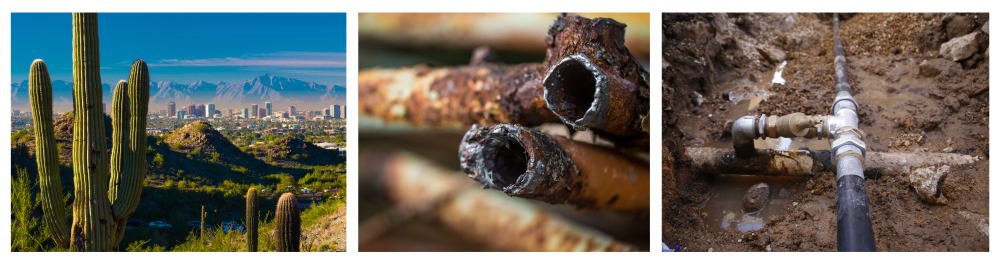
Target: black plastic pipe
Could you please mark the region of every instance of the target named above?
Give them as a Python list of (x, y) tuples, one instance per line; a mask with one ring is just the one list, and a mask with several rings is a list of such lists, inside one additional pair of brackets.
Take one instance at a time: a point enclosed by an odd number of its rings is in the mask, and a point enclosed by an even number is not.
[(840, 178), (837, 182), (837, 249), (841, 252), (876, 252), (874, 237), (866, 188), (863, 177), (855, 175), (847, 175)]

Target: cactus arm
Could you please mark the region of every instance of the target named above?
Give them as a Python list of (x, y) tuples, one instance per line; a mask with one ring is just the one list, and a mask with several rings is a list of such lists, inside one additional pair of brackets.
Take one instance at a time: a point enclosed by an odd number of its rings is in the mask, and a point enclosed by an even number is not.
[(75, 195), (70, 249), (76, 251), (111, 251), (118, 242), (113, 242), (115, 223), (111, 214), (111, 205), (108, 199), (108, 154), (106, 146), (104, 116), (102, 105), (102, 87), (100, 75), (97, 13), (73, 13), (73, 40), (74, 114), (73, 157)]
[(54, 241), (59, 246), (65, 248), (69, 247), (70, 230), (65, 215), (65, 203), (62, 198), (63, 191), (59, 171), (58, 151), (54, 133), (54, 127), (52, 111), (52, 88), (46, 65), (41, 59), (36, 59), (31, 66), (29, 76), (29, 92), (33, 118), (35, 126), (36, 156), (39, 171), (40, 197), (43, 213), (43, 218)]
[(300, 216), (298, 204), (296, 197), (293, 193), (284, 193), (279, 199), (276, 211), (275, 222), (275, 233), (277, 252), (299, 252), (299, 241), (301, 232), (300, 221)]
[[(112, 200), (113, 213), (117, 221), (124, 222), (134, 211), (138, 205), (146, 172), (146, 114), (148, 110), (149, 86), (148, 68), (145, 62), (141, 59), (134, 62), (131, 69), (127, 89), (122, 89), (126, 99), (123, 103), (117, 102), (118, 90), (115, 91), (115, 107), (122, 103), (122, 111), (125, 115), (119, 115), (116, 111), (113, 124), (115, 124), (113, 142), (114, 150), (118, 150), (119, 145), (123, 147), (120, 159), (116, 161), (113, 152), (111, 168), (122, 168), (117, 175), (112, 169), (112, 178), (109, 184), (110, 195)], [(117, 130), (123, 130), (120, 136)], [(119, 123), (124, 125), (119, 127)]]
[(123, 139), (128, 137), (129, 130), (127, 130), (129, 119), (127, 89), (128, 84), (126, 80), (120, 80), (113, 90), (112, 119), (112, 125), (113, 129), (110, 174), (111, 179), (109, 187), (109, 199), (116, 203), (117, 199), (122, 175), (128, 170), (126, 164), (122, 160), (124, 159), (128, 149), (128, 142), (120, 141), (117, 139)]
[[(127, 130), (129, 113), (127, 108), (128, 104), (127, 89), (128, 84), (126, 80), (120, 80), (113, 91), (112, 118), (113, 135), (112, 136), (113, 142), (112, 146), (110, 174), (111, 180), (109, 188), (109, 200), (115, 203), (119, 188), (119, 184), (122, 175), (126, 168), (125, 163), (122, 163), (123, 158), (128, 149), (127, 143), (122, 144), (121, 141), (115, 140), (127, 137), (129, 131)], [(116, 218), (115, 242), (119, 242), (124, 235), (125, 228), (127, 220), (120, 220)]]
[(246, 240), (247, 252), (257, 252), (258, 240), (258, 227), (259, 223), (258, 216), (258, 198), (257, 189), (250, 187), (246, 196), (247, 200), (246, 213)]

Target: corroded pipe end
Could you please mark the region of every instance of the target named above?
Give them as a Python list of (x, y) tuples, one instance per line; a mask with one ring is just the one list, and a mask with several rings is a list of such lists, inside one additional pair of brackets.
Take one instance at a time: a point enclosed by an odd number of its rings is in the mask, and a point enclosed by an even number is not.
[(607, 90), (608, 86), (608, 77), (586, 57), (580, 54), (574, 54), (565, 57), (549, 69), (543, 81), (544, 91), (544, 98), (549, 109), (555, 113), (567, 124), (572, 126), (577, 130), (585, 130), (589, 127), (597, 127), (606, 123), (603, 119), (608, 109), (609, 95)]
[(483, 188), (491, 188), (503, 191), (506, 195), (531, 198), (548, 195), (547, 188), (560, 181), (570, 174), (576, 174), (575, 167), (567, 154), (552, 137), (539, 131), (510, 124), (501, 124), (489, 127), (474, 126), (466, 133), (460, 146), (459, 155), (462, 170), (472, 178), (482, 183)]

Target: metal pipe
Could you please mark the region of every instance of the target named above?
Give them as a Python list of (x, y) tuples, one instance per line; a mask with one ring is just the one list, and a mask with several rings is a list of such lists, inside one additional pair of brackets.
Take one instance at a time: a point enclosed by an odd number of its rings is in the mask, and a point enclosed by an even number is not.
[(525, 200), (506, 197), (500, 193), (470, 186), (462, 173), (444, 169), (427, 160), (405, 152), (396, 152), (374, 155), (366, 155), (366, 165), (379, 167), (388, 193), (400, 206), (431, 210), (441, 222), (468, 240), (483, 244), (497, 251), (639, 251), (636, 246), (618, 241), (603, 233), (575, 223), (560, 216), (549, 212)]
[(839, 15), (834, 15), (835, 73), (835, 87), (837, 95), (831, 109), (836, 116), (844, 118), (843, 126), (835, 131), (831, 131), (836, 137), (831, 145), (832, 156), (837, 167), (837, 197), (838, 251), (876, 251), (875, 242), (863, 172), (864, 160), (866, 148), (864, 142), (865, 134), (858, 129), (858, 122), (857, 115), (858, 105), (851, 95), (844, 53), (843, 45), (837, 37), (839, 29)]
[[(692, 147), (686, 149), (685, 154), (691, 161), (692, 168), (701, 173), (716, 174), (761, 175), (786, 176), (803, 176), (816, 174), (820, 172), (832, 172), (836, 170), (831, 161), (831, 152), (827, 150), (790, 150), (786, 151), (769, 149), (754, 149), (755, 154), (748, 159), (741, 158), (737, 155), (736, 151), (722, 148), (698, 147)], [(905, 167), (914, 168), (942, 165), (959, 165), (972, 163), (979, 160), (979, 157), (950, 153), (894, 153), (868, 152), (865, 156), (865, 161), (861, 166), (865, 172), (875, 170), (884, 174), (893, 174), (908, 173)]]
[(534, 129), (508, 124), (501, 124), (489, 127), (474, 126), (464, 137), (459, 150), (460, 163), (463, 170), (473, 179), (482, 183), (483, 187), (500, 190), (509, 195), (552, 203), (569, 203), (582, 210), (606, 210), (626, 212), (649, 212), (649, 173), (648, 164), (618, 152), (601, 147), (575, 141), (562, 137), (554, 137)]
[(359, 72), (359, 98), (362, 115), (378, 118), (388, 122), (399, 122), (432, 127), (466, 128), (473, 124), (486, 125), (513, 123), (529, 126), (561, 121), (579, 130), (593, 129), (597, 134), (621, 145), (648, 148), (649, 134), (642, 129), (642, 122), (649, 114), (649, 91), (648, 72), (638, 64), (624, 43), (624, 24), (608, 18), (589, 19), (577, 16), (563, 15), (554, 20), (545, 39), (548, 48), (544, 62), (508, 66), (488, 59), (478, 49), (471, 65), (451, 68), (433, 68), (426, 66), (391, 69), (372, 69)]
[(561, 118), (563, 122), (579, 130), (593, 129), (599, 133), (613, 136), (612, 138), (634, 138), (648, 135), (642, 131), (642, 120), (649, 111), (649, 95), (648, 72), (638, 64), (624, 43), (625, 24), (606, 18), (588, 19), (577, 16), (562, 16), (549, 28), (549, 36), (546, 40), (550, 47), (547, 53), (546, 64), (551, 65), (543, 82), (545, 89), (545, 100), (549, 108)]

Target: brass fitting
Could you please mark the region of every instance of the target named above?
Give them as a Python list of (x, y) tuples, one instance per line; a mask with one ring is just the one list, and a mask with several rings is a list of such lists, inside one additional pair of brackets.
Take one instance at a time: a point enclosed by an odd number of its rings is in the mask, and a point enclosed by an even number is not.
[(823, 124), (823, 116), (819, 115), (812, 116), (801, 113), (795, 113), (779, 117), (775, 116), (766, 117), (765, 127), (764, 129), (766, 137), (773, 138), (781, 137), (792, 138), (798, 137), (811, 138), (815, 137), (817, 129)]

